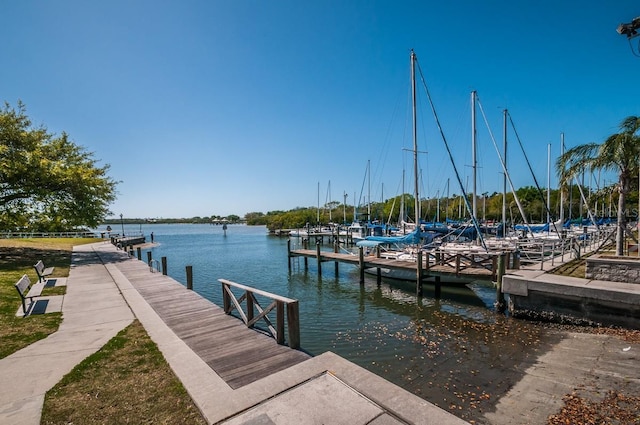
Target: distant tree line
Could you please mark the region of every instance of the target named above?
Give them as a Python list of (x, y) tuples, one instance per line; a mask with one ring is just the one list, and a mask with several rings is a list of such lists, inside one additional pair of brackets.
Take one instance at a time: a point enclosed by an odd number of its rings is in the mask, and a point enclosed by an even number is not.
[(109, 218), (102, 221), (105, 224), (146, 224), (153, 223), (176, 224), (206, 224), (226, 222), (233, 224), (237, 224), (245, 221), (238, 215), (230, 214), (232, 215), (224, 216), (214, 215), (207, 217), (203, 217), (197, 216), (189, 218), (129, 218), (123, 217), (122, 219), (118, 218)]
[[(252, 212), (245, 215), (246, 223), (250, 225), (265, 225), (270, 230), (303, 228), (308, 224), (312, 226), (325, 225), (331, 222), (339, 224), (349, 224), (354, 221), (354, 206), (336, 203), (322, 207), (298, 207), (289, 211)], [(587, 203), (582, 202), (580, 188), (576, 185), (562, 189), (565, 191), (563, 206), (565, 219), (588, 218), (587, 204), (596, 217), (617, 217), (618, 197), (614, 184), (597, 190), (581, 185)], [(405, 205), (404, 217), (414, 223), (414, 196), (405, 193), (403, 204), (401, 195), (388, 199), (383, 202), (372, 202), (370, 206), (361, 206), (356, 208), (356, 219), (365, 221), (374, 220), (386, 223), (396, 224), (400, 216), (400, 206)], [(463, 198), (459, 194), (448, 197), (421, 199), (421, 220), (427, 222), (453, 220), (469, 220), (470, 216)], [(526, 186), (515, 191), (529, 223), (541, 223), (547, 221), (546, 188), (539, 190), (533, 186)], [(496, 193), (476, 195), (477, 217), (480, 222), (498, 222), (502, 220), (503, 193)], [(513, 224), (524, 223), (513, 193), (506, 193), (506, 218), (508, 223)], [(550, 192), (550, 219), (554, 221), (560, 217), (560, 190), (553, 188)], [(634, 189), (630, 192), (628, 201), (637, 205), (638, 193), (636, 180)], [(636, 218), (637, 214), (637, 207), (626, 211), (627, 216)], [(472, 205), (472, 194), (468, 194), (469, 204)]]

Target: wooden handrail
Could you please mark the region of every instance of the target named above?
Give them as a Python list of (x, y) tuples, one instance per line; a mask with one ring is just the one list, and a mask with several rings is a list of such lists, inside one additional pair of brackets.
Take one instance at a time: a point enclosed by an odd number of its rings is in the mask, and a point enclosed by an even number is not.
[[(291, 299), (224, 279), (217, 279), (222, 285), (223, 307), (226, 314), (231, 314), (235, 308), (249, 329), (262, 319), (266, 325), (268, 330), (276, 340), (278, 344), (284, 344), (285, 340), (284, 336), (285, 320), (286, 315), (288, 334), (288, 346), (297, 350), (300, 346), (299, 307), (298, 300)], [(255, 297), (257, 295), (273, 300), (267, 307), (263, 308)], [(276, 325), (274, 326), (268, 315), (275, 307), (276, 311)], [(231, 287), (243, 290), (244, 294), (238, 297), (231, 291)], [(242, 309), (242, 302), (246, 302), (246, 311)]]

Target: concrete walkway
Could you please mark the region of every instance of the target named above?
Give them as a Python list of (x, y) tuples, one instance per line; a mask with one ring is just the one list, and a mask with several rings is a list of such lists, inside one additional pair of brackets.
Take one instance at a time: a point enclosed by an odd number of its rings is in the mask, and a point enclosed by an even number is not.
[(467, 424), (462, 420), (370, 372), (332, 353), (328, 352), (236, 390), (231, 388), (166, 325), (124, 275), (117, 265), (135, 261), (107, 242), (76, 247), (73, 254), (72, 265), (62, 306), (63, 322), (56, 333), (0, 361), (0, 424), (39, 424), (45, 393), (76, 365), (89, 355), (95, 352), (136, 318), (140, 321), (209, 423), (248, 424), (387, 424)]

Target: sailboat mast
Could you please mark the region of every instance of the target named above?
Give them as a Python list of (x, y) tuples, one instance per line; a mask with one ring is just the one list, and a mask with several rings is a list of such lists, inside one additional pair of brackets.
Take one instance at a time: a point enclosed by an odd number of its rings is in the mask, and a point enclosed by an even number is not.
[(445, 215), (445, 222), (448, 221), (449, 216), (448, 215), (449, 206), (450, 188), (450, 178), (447, 178), (447, 183), (446, 188), (447, 188), (446, 192), (446, 196)]
[(399, 220), (400, 224), (404, 224), (405, 220), (405, 171), (403, 168), (402, 177), (402, 188), (401, 205), (399, 217)]
[(476, 92), (475, 90), (471, 92), (471, 113), (472, 135), (472, 178), (473, 182), (472, 201), (472, 211), (473, 217), (477, 217), (477, 201), (476, 197), (477, 189), (477, 159), (476, 148), (477, 144), (476, 135)]
[(368, 160), (367, 166), (368, 186), (367, 201), (368, 199), (367, 214), (367, 221), (371, 221), (371, 189), (370, 168), (370, 160)]
[(343, 200), (344, 198), (343, 205), (343, 223), (346, 224), (346, 207), (347, 195), (346, 191), (343, 191)]
[(418, 173), (418, 158), (417, 135), (417, 123), (416, 100), (415, 64), (416, 58), (415, 52), (411, 49), (411, 73), (412, 95), (412, 109), (413, 133), (414, 177), (415, 175), (414, 184), (414, 209), (416, 226), (419, 226), (420, 210), (419, 192)]
[[(560, 193), (560, 210), (559, 219), (562, 227), (564, 224), (564, 191), (562, 185), (562, 184), (559, 185)], [(564, 145), (564, 133), (561, 133), (561, 155), (563, 155), (565, 146)], [(564, 179), (564, 169), (563, 167), (562, 173), (561, 180)]]
[(332, 220), (332, 208), (331, 189), (331, 184), (329, 179), (328, 186), (328, 191), (327, 196), (328, 200), (327, 204), (329, 209), (329, 221), (331, 224)]
[(318, 182), (317, 187), (317, 223), (319, 226), (320, 220), (320, 182)]
[(505, 171), (503, 177), (503, 182), (502, 217), (502, 223), (503, 237), (506, 237), (506, 206), (507, 184), (507, 175), (506, 171), (507, 163), (507, 113), (508, 113), (507, 109), (504, 109), (503, 114), (503, 150)]
[(551, 187), (550, 189), (551, 179), (550, 163), (551, 161), (551, 144), (548, 144), (548, 148), (547, 179), (547, 200), (546, 198), (547, 204), (547, 223), (551, 223), (550, 216), (550, 195)]

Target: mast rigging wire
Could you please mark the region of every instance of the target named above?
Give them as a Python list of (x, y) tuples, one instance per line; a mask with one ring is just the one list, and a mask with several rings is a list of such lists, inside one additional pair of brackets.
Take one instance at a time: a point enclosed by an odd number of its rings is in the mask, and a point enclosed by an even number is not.
[[(509, 111), (506, 111), (513, 130), (524, 157), (534, 181), (536, 188), (544, 206), (545, 206), (545, 211), (549, 216), (553, 216), (550, 210), (549, 205), (547, 205), (546, 200), (533, 170), (531, 164), (525, 151), (523, 145), (516, 129), (511, 115)], [(560, 235), (560, 233), (556, 226), (555, 221), (551, 221), (556, 234)]]

